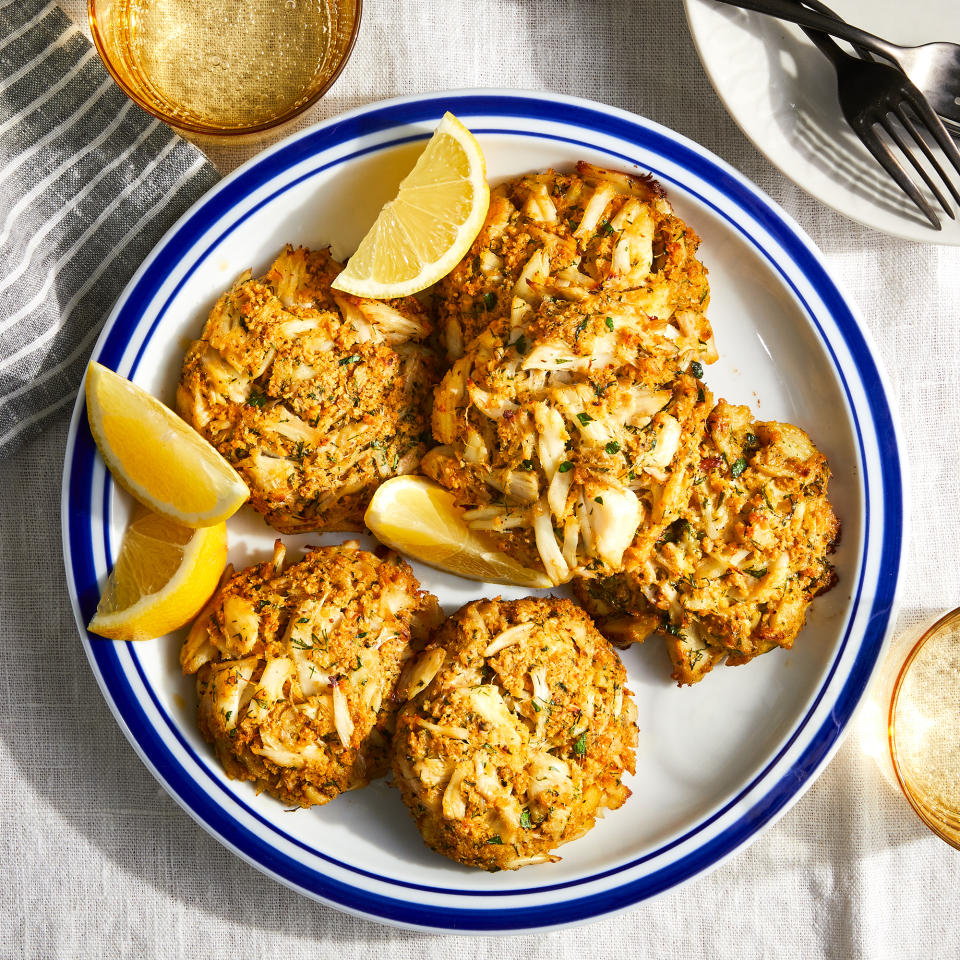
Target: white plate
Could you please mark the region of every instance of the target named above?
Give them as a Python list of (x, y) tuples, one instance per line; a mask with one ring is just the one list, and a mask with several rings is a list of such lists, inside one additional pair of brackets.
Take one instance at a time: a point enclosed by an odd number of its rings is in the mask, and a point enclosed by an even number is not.
[[(93, 355), (170, 403), (186, 341), (197, 335), (216, 296), (244, 269), (264, 270), (284, 242), (332, 246), (341, 256), (351, 250), (447, 108), (478, 132), (492, 179), (583, 160), (652, 172), (666, 185), (676, 208), (703, 236), (701, 255), (711, 272), (713, 325), (723, 359), (705, 374), (718, 397), (747, 402), (764, 418), (785, 418), (808, 429), (834, 465), (831, 495), (845, 531), (835, 560), (841, 583), (816, 603), (794, 651), (771, 653), (746, 667), (717, 669), (695, 688), (675, 688), (663, 644), (654, 641), (624, 654), (639, 709), (638, 769), (631, 799), (585, 838), (562, 849), (563, 862), (494, 875), (462, 867), (427, 850), (395, 791), (382, 781), (321, 807), (292, 812), (248, 784), (228, 781), (195, 727), (193, 682), (180, 676), (177, 659), (180, 636), (134, 645), (97, 640), (84, 631), (122, 535), (128, 506), (95, 453), (80, 399), (74, 415), (65, 466), (62, 520), (67, 577), (83, 642), (106, 699), (143, 761), (190, 814), (240, 856), (299, 891), (352, 912), (412, 927), (464, 931), (527, 930), (573, 924), (641, 902), (709, 868), (747, 842), (794, 801), (831, 755), (877, 661), (891, 618), (902, 539), (902, 495), (898, 443), (883, 378), (853, 313), (806, 236), (756, 188), (695, 144), (636, 116), (584, 101), (527, 93), (484, 91), (438, 95), (373, 105), (302, 132), (251, 161), (202, 199), (163, 239), (120, 298)], [(268, 556), (275, 534), (247, 509), (230, 521), (231, 560), (239, 565)], [(471, 598), (522, 592), (467, 582), (418, 566), (417, 572), (450, 611)], [(311, 536), (286, 538), (295, 545), (318, 541)]]
[[(835, 69), (799, 28), (770, 17), (706, 0), (684, 0), (690, 29), (709, 78), (730, 114), (753, 143), (786, 175), (814, 197), (851, 218), (883, 232), (907, 239), (960, 246), (960, 221), (942, 217), (942, 230), (936, 231), (876, 162), (846, 123), (839, 109)], [(915, 0), (907, 5), (900, 0), (828, 0), (829, 7), (849, 22), (898, 44), (913, 45), (938, 40), (960, 41), (960, 4), (953, 0)]]

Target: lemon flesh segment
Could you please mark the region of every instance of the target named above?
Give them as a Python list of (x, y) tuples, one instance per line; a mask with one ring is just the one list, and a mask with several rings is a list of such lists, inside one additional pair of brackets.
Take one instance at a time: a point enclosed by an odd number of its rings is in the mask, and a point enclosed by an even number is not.
[(137, 386), (94, 361), (89, 367), (86, 380), (86, 398), (88, 418), (93, 437), (114, 479), (142, 504), (187, 526), (199, 527), (217, 524), (235, 513), (250, 495), (246, 484), (219, 452), (171, 410)]
[(143, 640), (162, 636), (188, 623), (198, 614), (217, 587), (227, 556), (227, 536), (225, 522), (199, 529), (186, 526), (140, 507), (123, 538), (119, 555), (102, 594), (95, 615), (88, 625), (90, 631), (106, 638), (117, 640)]
[(467, 525), (449, 492), (423, 477), (403, 476), (389, 479), (377, 489), (365, 514), (365, 523), (378, 540), (401, 553), (441, 570), (474, 580), (533, 588), (549, 588), (553, 584), (545, 574), (522, 566)]
[(448, 112), (444, 116), (412, 170), (401, 182), (397, 196), (386, 204), (344, 269), (333, 282), (332, 287), (359, 296), (377, 299), (386, 299), (410, 295), (426, 288), (450, 272), (468, 251), (484, 222), (489, 204), (489, 190), (483, 153), (479, 143), (465, 126)]

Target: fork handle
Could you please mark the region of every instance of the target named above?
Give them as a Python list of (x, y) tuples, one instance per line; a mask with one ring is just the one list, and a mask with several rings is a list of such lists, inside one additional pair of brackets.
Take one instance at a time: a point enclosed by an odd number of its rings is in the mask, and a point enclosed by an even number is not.
[[(831, 17), (835, 20), (841, 23), (847, 22), (833, 10), (819, 0), (792, 0), (795, 4), (805, 6), (826, 16)], [(857, 44), (853, 44), (856, 52), (862, 59), (871, 59), (870, 52), (865, 48)], [(814, 34), (807, 30), (807, 34), (812, 40)], [(817, 33), (816, 35), (822, 37), (826, 35)]]
[(883, 39), (844, 22), (799, 5), (790, 0), (716, 0), (728, 5), (757, 12), (783, 20), (795, 23), (805, 28), (835, 36), (875, 52), (887, 58), (894, 58), (896, 50), (893, 46)]
[[(825, 33), (805, 27), (801, 27), (804, 33), (819, 50), (823, 54), (827, 57), (839, 72), (849, 55), (841, 48), (831, 36)], [(812, 9), (815, 4), (821, 6), (816, 0), (787, 0), (788, 3), (800, 9), (808, 2)], [(826, 15), (836, 17), (832, 12), (821, 11)], [(866, 49), (858, 46), (858, 52)]]

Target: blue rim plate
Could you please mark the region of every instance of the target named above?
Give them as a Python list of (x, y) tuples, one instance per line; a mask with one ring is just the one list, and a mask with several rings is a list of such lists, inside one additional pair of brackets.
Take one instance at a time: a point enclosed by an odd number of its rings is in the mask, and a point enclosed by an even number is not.
[[(335, 253), (348, 253), (444, 111), (452, 110), (474, 130), (484, 147), (492, 179), (584, 158), (616, 168), (649, 170), (664, 183), (676, 208), (703, 236), (700, 254), (711, 271), (712, 315), (722, 360), (705, 375), (717, 395), (759, 406), (764, 418), (789, 419), (805, 427), (832, 460), (832, 498), (845, 530), (836, 561), (841, 586), (813, 604), (807, 626), (792, 651), (778, 651), (738, 670), (718, 669), (693, 689), (679, 690), (666, 683), (665, 656), (650, 643), (624, 654), (640, 713), (641, 742), (633, 797), (585, 838), (562, 849), (563, 863), (493, 875), (458, 867), (422, 848), (396, 794), (381, 783), (293, 817), (274, 801), (224, 777), (194, 728), (189, 684), (174, 669), (177, 637), (136, 645), (100, 641), (86, 632), (124, 524), (125, 504), (96, 455), (80, 398), (74, 411), (64, 467), (62, 521), (67, 580), (82, 641), (101, 689), (120, 726), (149, 769), (190, 815), (240, 857), (299, 892), (354, 914), (417, 929), (485, 933), (529, 931), (577, 924), (636, 905), (708, 870), (749, 842), (799, 798), (834, 752), (873, 672), (892, 624), (903, 539), (904, 491), (897, 432), (884, 379), (859, 320), (802, 230), (753, 185), (695, 143), (640, 117), (584, 100), (515, 91), (463, 91), (390, 101), (359, 109), (295, 135), (255, 158), (198, 201), (148, 257), (114, 308), (94, 351), (94, 358), (170, 400), (185, 337), (196, 336), (212, 301), (246, 266), (263, 267), (283, 242), (333, 243)], [(231, 556), (242, 561), (267, 550), (274, 535), (244, 511), (231, 521)], [(420, 567), (416, 571), (449, 609), (488, 590)]]

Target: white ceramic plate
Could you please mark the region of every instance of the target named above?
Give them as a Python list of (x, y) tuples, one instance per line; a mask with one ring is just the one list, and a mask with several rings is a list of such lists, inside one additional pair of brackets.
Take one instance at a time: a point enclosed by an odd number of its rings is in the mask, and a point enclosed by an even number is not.
[[(677, 211), (702, 234), (701, 256), (711, 271), (712, 319), (723, 359), (705, 374), (717, 396), (750, 403), (763, 418), (785, 418), (808, 429), (834, 465), (831, 497), (845, 530), (836, 561), (840, 585), (816, 602), (794, 651), (771, 653), (746, 667), (717, 669), (695, 688), (676, 688), (662, 643), (652, 642), (624, 654), (639, 709), (638, 768), (631, 799), (583, 839), (562, 849), (562, 863), (496, 874), (470, 870), (432, 853), (422, 843), (396, 792), (383, 781), (317, 808), (292, 812), (248, 784), (228, 781), (195, 727), (193, 682), (180, 676), (177, 659), (180, 635), (140, 644), (111, 643), (84, 631), (123, 533), (128, 505), (98, 459), (78, 400), (67, 450), (63, 492), (63, 532), (67, 577), (83, 642), (106, 699), (147, 766), (193, 817), (239, 855), (292, 888), (351, 912), (410, 927), (464, 931), (532, 930), (576, 923), (641, 902), (709, 868), (747, 842), (791, 804), (830, 757), (877, 661), (891, 618), (902, 538), (900, 458), (886, 388), (857, 320), (808, 239), (758, 190), (699, 146), (639, 117), (588, 102), (537, 94), (481, 90), (375, 104), (297, 135), (251, 161), (202, 199), (163, 239), (120, 298), (93, 356), (171, 403), (185, 343), (197, 335), (219, 292), (247, 267), (263, 271), (284, 242), (332, 246), (341, 256), (352, 249), (447, 108), (478, 132), (492, 179), (584, 159), (625, 169), (652, 171), (667, 187)], [(247, 508), (230, 521), (231, 559), (236, 566), (267, 557), (275, 534)], [(471, 598), (522, 592), (464, 581), (418, 566), (417, 572), (449, 612)], [(287, 537), (294, 546), (338, 537)]]
[[(960, 245), (960, 221), (941, 217), (942, 229), (937, 232), (881, 168), (845, 122), (838, 106), (835, 69), (797, 26), (708, 0), (684, 0), (689, 26), (707, 74), (728, 111), (751, 141), (785, 174), (811, 195), (851, 218), (885, 233), (918, 241)], [(960, 5), (954, 0), (915, 0), (907, 5), (900, 0), (828, 0), (828, 5), (842, 18), (892, 42), (910, 45), (945, 39), (960, 43)]]

